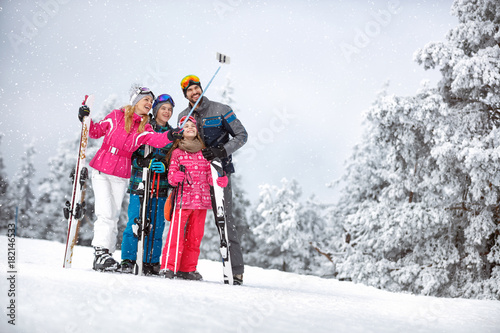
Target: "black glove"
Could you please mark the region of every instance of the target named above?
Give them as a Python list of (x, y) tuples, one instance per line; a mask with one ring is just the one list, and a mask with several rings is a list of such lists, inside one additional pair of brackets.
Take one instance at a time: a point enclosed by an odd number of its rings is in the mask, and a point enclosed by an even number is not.
[(146, 168), (144, 167), (149, 168), (150, 165), (152, 160), (154, 159), (153, 153), (151, 153), (146, 156), (147, 157), (137, 157), (136, 162), (139, 167)]
[(178, 139), (182, 139), (183, 135), (182, 134), (182, 129), (178, 128), (174, 129), (170, 129), (168, 132), (167, 136), (170, 141), (174, 141)]
[(79, 122), (83, 122), (83, 118), (90, 115), (90, 109), (85, 105), (84, 105), (79, 108), (78, 119), (81, 121)]
[(223, 158), (227, 157), (227, 154), (225, 149), (223, 145), (220, 144), (216, 147), (209, 147), (202, 150), (202, 155), (203, 153), (204, 158), (210, 161), (218, 157), (219, 158)]

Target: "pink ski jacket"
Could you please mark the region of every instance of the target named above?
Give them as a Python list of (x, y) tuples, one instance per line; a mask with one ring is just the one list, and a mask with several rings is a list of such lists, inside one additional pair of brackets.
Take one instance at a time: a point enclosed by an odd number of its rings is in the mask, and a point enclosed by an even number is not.
[(91, 122), (89, 133), (89, 137), (95, 139), (105, 136), (101, 147), (89, 164), (92, 168), (107, 174), (123, 178), (130, 178), (131, 174), (131, 157), (133, 152), (138, 149), (141, 145), (146, 144), (159, 148), (163, 147), (172, 141), (167, 138), (168, 132), (161, 133), (155, 132), (150, 124), (146, 124), (144, 132), (138, 134), (137, 130), (142, 119), (138, 114), (133, 114), (133, 125), (129, 134), (125, 129), (125, 111), (117, 108), (107, 115), (104, 119), (97, 123)]
[(179, 165), (185, 165), (186, 175), (184, 182), (184, 186), (182, 194), (182, 209), (211, 209), (210, 187), (213, 183), (212, 180), (210, 164), (203, 156), (201, 152), (191, 153), (177, 148), (172, 152), (168, 175), (168, 180), (171, 185), (178, 186), (179, 192), (177, 198), (177, 202), (176, 209), (180, 208), (181, 193), (180, 192), (181, 184), (175, 184), (173, 180), (175, 173), (180, 169)]

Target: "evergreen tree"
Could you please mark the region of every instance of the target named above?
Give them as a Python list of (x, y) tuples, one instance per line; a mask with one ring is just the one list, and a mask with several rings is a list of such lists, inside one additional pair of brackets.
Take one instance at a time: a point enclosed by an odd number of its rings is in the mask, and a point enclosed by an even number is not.
[(255, 254), (256, 263), (262, 267), (271, 268), (300, 273), (309, 273), (313, 270), (311, 266), (312, 258), (317, 255), (311, 244), (324, 227), (318, 219), (316, 206), (303, 204), (299, 201), (302, 191), (297, 181), (293, 180), (282, 179), (280, 188), (270, 185), (261, 185), (260, 201), (255, 212), (251, 218), (258, 223), (252, 230), (256, 237), (256, 242), (260, 245)]
[(247, 195), (242, 184), (242, 176), (239, 174), (233, 174), (231, 178), (233, 194), (233, 217), (236, 222), (236, 226), (240, 241), (241, 246), (245, 261), (246, 261), (246, 256), (256, 248), (255, 236), (250, 228), (247, 214), (247, 210), (250, 205), (250, 201), (247, 199)]
[(436, 162), (431, 153), (435, 124), (439, 122), (442, 100), (433, 90), (425, 89), (415, 97), (405, 98), (381, 94), (366, 115), (367, 127), (361, 142), (355, 149), (344, 180), (347, 185), (339, 202), (335, 216), (343, 223), (348, 244), (340, 248), (347, 254), (337, 267), (339, 278), (362, 282), (395, 291), (408, 290), (418, 293), (435, 294), (443, 288), (447, 281), (444, 277), (456, 259), (449, 251), (452, 246), (444, 207), (441, 183), (435, 179)]
[[(7, 228), (8, 223), (14, 221), (15, 208), (13, 203), (12, 196), (9, 190), (11, 186), (10, 186), (7, 175), (5, 171), (5, 166), (3, 160), (3, 156), (0, 151), (0, 221), (1, 219), (0, 228), (0, 234), (6, 234)], [(0, 133), (0, 144), (3, 137), (3, 133)]]
[(59, 142), (56, 154), (50, 157), (48, 162), (49, 166), (49, 170), (48, 175), (41, 180), (38, 189), (39, 194), (37, 199), (36, 212), (38, 224), (43, 230), (38, 236), (43, 239), (54, 240), (65, 243), (67, 234), (67, 221), (64, 217), (63, 210), (66, 201), (71, 201), (72, 185), (72, 179), (69, 177), (76, 164), (76, 157), (78, 152), (79, 142), (79, 134), (77, 139), (68, 140)]
[(304, 212), (306, 221), (312, 221), (308, 228), (310, 235), (309, 245), (311, 246), (311, 257), (308, 266), (308, 273), (324, 277), (335, 277), (337, 273), (336, 268), (337, 256), (343, 255), (344, 239), (344, 231), (343, 226), (334, 219), (332, 215), (334, 206), (330, 204), (321, 203), (313, 196), (307, 199), (305, 203), (306, 208)]
[(437, 161), (443, 185), (446, 189), (448, 203), (447, 216), (454, 232), (457, 255), (455, 270), (451, 272), (449, 287), (450, 295), (455, 296), (500, 298), (500, 176), (497, 171), (500, 160), (498, 153), (500, 116), (500, 3), (495, 0), (456, 0), (452, 7), (452, 13), (458, 17), (459, 25), (449, 32), (445, 42), (429, 44), (416, 53), (416, 60), (426, 68), (439, 68), (443, 76), (438, 88), (448, 106), (447, 121), (439, 127), (436, 135), (436, 146), (432, 152)]
[(25, 151), (21, 157), (21, 164), (19, 170), (15, 175), (13, 183), (16, 189), (14, 196), (15, 203), (18, 208), (18, 222), (17, 235), (23, 237), (36, 238), (38, 237), (39, 229), (35, 219), (34, 207), (35, 197), (33, 190), (33, 179), (35, 172), (35, 168), (33, 163), (36, 152), (33, 141), (29, 144), (25, 145)]
[(346, 255), (337, 266), (339, 278), (346, 278), (395, 291), (405, 290), (417, 293), (440, 296), (491, 298), (500, 299), (499, 189), (500, 177), (496, 171), (500, 158), (497, 153), (500, 97), (500, 8), (497, 1), (478, 1), (456, 0), (451, 10), (459, 18), (459, 25), (448, 34), (446, 42), (429, 44), (416, 53), (416, 60), (427, 68), (440, 68), (443, 76), (437, 89), (425, 88), (414, 97), (380, 96), (366, 115), (367, 127), (361, 142), (354, 151), (344, 180), (347, 185), (336, 208), (334, 225), (342, 225), (347, 237), (342, 249)]

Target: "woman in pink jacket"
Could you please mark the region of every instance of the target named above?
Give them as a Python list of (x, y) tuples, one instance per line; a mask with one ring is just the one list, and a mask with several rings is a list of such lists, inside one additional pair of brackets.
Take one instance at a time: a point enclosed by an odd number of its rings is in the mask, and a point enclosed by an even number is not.
[[(177, 196), (176, 204), (165, 245), (163, 249), (160, 275), (167, 278), (179, 278), (193, 280), (202, 280), (201, 274), (196, 271), (200, 250), (200, 246), (204, 233), (204, 227), (207, 210), (212, 208), (210, 193), (210, 186), (212, 186), (212, 180), (210, 163), (203, 156), (201, 151), (205, 146), (197, 130), (196, 120), (190, 116), (183, 129), (183, 139), (175, 142), (171, 150), (170, 163), (168, 174), (168, 180), (171, 185), (176, 186)], [(226, 187), (228, 181), (227, 176), (217, 178), (218, 186)], [(185, 116), (179, 121), (179, 125), (184, 122)], [(182, 199), (182, 210), (180, 208)], [(179, 236), (177, 230), (181, 231)]]
[[(93, 270), (115, 270), (120, 266), (111, 255), (116, 248), (117, 224), (121, 209), (122, 202), (126, 191), (131, 173), (131, 154), (142, 145), (146, 144), (159, 148), (182, 136), (177, 129), (162, 133), (155, 132), (149, 123), (148, 113), (152, 106), (154, 95), (147, 87), (132, 87), (130, 105), (112, 111), (101, 121), (96, 123), (91, 121), (89, 136), (95, 139), (104, 137), (103, 144), (89, 164), (93, 168), (92, 177), (92, 182), (95, 198), (95, 212), (97, 219), (94, 224), (94, 237), (92, 242), (95, 252)], [(89, 110), (86, 106), (82, 106), (79, 111), (79, 118), (81, 122), (83, 117), (89, 115)]]

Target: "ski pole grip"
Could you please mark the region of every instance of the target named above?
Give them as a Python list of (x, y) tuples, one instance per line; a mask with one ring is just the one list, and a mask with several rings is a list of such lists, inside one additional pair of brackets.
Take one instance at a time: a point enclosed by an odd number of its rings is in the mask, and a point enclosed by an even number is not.
[(181, 172), (185, 172), (185, 166), (181, 164), (180, 163), (179, 168)]

